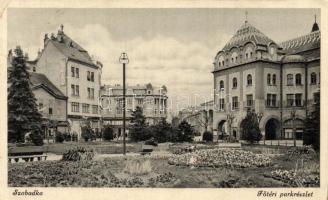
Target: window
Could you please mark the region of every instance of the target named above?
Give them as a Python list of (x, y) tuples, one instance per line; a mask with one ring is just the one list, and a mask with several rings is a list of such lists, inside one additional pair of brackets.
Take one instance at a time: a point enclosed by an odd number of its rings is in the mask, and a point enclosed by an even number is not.
[(287, 94), (287, 107), (292, 107), (294, 104), (294, 95), (292, 94)]
[(249, 73), (247, 76), (247, 86), (251, 86), (252, 84), (252, 77)]
[(87, 71), (87, 81), (90, 81), (91, 79), (91, 75), (90, 71)]
[(75, 102), (71, 102), (71, 112), (79, 112), (79, 103)]
[(246, 53), (246, 61), (248, 58), (248, 53)]
[(94, 72), (91, 72), (91, 81), (94, 82)]
[(82, 112), (85, 113), (89, 113), (89, 109), (90, 105), (88, 104), (82, 104)]
[(298, 107), (302, 106), (302, 94), (295, 94), (295, 106), (299, 106)]
[(272, 85), (276, 85), (276, 74), (273, 74), (272, 77)]
[(238, 109), (239, 107), (238, 97), (236, 96), (234, 97), (232, 97), (232, 110)]
[(288, 86), (292, 86), (293, 84), (293, 75), (291, 74), (287, 74), (287, 84)]
[(301, 74), (297, 73), (299, 74), (296, 74), (296, 79), (295, 77), (296, 81), (296, 85), (302, 85), (302, 78)]
[(76, 78), (79, 78), (79, 68), (74, 69), (76, 70)]
[(74, 96), (75, 94), (75, 85), (72, 84), (71, 87), (71, 95)]
[(224, 81), (221, 80), (219, 84), (219, 88), (220, 90), (224, 90)]
[(226, 65), (225, 64), (223, 60), (222, 62), (222, 66)]
[(221, 62), (219, 62), (219, 67), (221, 67)]
[(38, 105), (38, 110), (42, 115), (43, 111), (43, 103), (40, 102)]
[(238, 56), (235, 57), (235, 61), (237, 64), (238, 60)]
[(53, 113), (53, 109), (51, 108), (49, 108), (49, 115), (52, 115)]
[(268, 74), (267, 77), (267, 85), (271, 85), (271, 74)]
[(98, 106), (96, 105), (92, 105), (92, 113), (94, 114), (98, 114)]
[(266, 103), (267, 107), (276, 107), (277, 105), (277, 95), (275, 94), (267, 94), (267, 98)]
[(253, 56), (253, 52), (250, 52), (250, 57), (252, 60)]
[(313, 98), (314, 104), (316, 104), (320, 102), (320, 94), (321, 93), (317, 92), (313, 94)]
[(252, 94), (250, 95), (246, 95), (247, 103), (246, 101), (247, 107), (252, 107), (253, 105), (253, 95)]
[(143, 99), (137, 99), (137, 104), (141, 105), (142, 103), (143, 105)]
[(36, 72), (36, 67), (33, 67), (33, 72)]
[(94, 99), (94, 88), (87, 88), (88, 94), (88, 98), (90, 99)]
[(233, 79), (233, 88), (237, 88), (238, 83), (237, 82), (237, 78), (235, 76)]
[(311, 75), (311, 84), (316, 84), (317, 82), (316, 73), (312, 72)]
[(220, 98), (219, 101), (219, 110), (223, 111), (224, 109), (224, 103), (225, 105), (224, 100), (224, 98)]
[(231, 62), (234, 63), (234, 58), (231, 58)]
[(79, 96), (79, 85), (75, 85), (75, 96)]
[(75, 77), (75, 68), (73, 67), (71, 67), (71, 76), (74, 77)]
[(277, 105), (277, 101), (276, 98), (277, 100), (277, 95), (276, 94), (272, 94), (272, 99), (271, 106), (276, 107)]

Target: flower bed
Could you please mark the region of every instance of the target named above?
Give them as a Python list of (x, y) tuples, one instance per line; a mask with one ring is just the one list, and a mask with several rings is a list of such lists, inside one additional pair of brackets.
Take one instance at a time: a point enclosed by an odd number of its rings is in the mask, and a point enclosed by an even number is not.
[(184, 166), (203, 167), (220, 167), (227, 166), (239, 168), (258, 167), (265, 167), (271, 165), (271, 160), (269, 157), (262, 154), (255, 154), (251, 152), (237, 149), (206, 149), (202, 150), (198, 150), (194, 152), (180, 155), (174, 155), (168, 160), (169, 164), (176, 165)]
[(319, 174), (313, 174), (301, 173), (295, 170), (287, 170), (277, 169), (279, 170), (272, 171), (270, 175), (265, 175), (265, 176), (273, 178), (273, 179), (281, 181), (290, 185), (293, 187), (316, 187), (320, 186), (320, 178)]

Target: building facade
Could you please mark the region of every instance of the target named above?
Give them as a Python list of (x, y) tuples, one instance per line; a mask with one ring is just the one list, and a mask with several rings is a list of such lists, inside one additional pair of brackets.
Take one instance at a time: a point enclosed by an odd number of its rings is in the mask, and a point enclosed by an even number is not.
[[(264, 139), (268, 140), (283, 139), (293, 139), (293, 123), (296, 129), (296, 139), (302, 139), (305, 119), (309, 110), (315, 101), (314, 94), (318, 93), (320, 89), (320, 32), (318, 24), (315, 22), (311, 32), (303, 36), (292, 39), (278, 44), (269, 38), (248, 22), (246, 21), (225, 46), (215, 55), (213, 72), (214, 78), (214, 110), (213, 129), (215, 133), (220, 135), (224, 132), (229, 132), (238, 139), (240, 139), (242, 132), (241, 126), (248, 110), (252, 109), (261, 116), (259, 125)], [(292, 115), (295, 111), (295, 117), (293, 122)], [(231, 127), (228, 131), (226, 127)]]
[(39, 53), (35, 68), (32, 67), (33, 71), (39, 73), (46, 75), (51, 82), (67, 97), (67, 117), (69, 124), (71, 133), (77, 133), (80, 139), (82, 124), (87, 120), (91, 121), (91, 126), (96, 132), (100, 130), (100, 120), (99, 101), (102, 65), (100, 62), (95, 62), (90, 56), (87, 51), (65, 34), (62, 25), (56, 36), (52, 33), (50, 37), (45, 33), (44, 42), (44, 47), (40, 53)]
[[(150, 83), (145, 85), (127, 86), (126, 91), (126, 117), (128, 121), (131, 119), (131, 113), (135, 110), (137, 106), (143, 108), (143, 113), (146, 118), (146, 122), (151, 125), (155, 124), (160, 120), (167, 117), (167, 99), (168, 99), (166, 86), (159, 87), (155, 87)], [(110, 125), (114, 128), (114, 132), (116, 136), (120, 137), (123, 133), (123, 87), (119, 85), (105, 85), (101, 87), (101, 110), (102, 118), (104, 125)], [(129, 123), (127, 123), (127, 133), (129, 128)]]
[(200, 104), (199, 106), (186, 108), (178, 112), (178, 123), (182, 123), (180, 122), (184, 121), (188, 122), (192, 127), (195, 132), (195, 139), (198, 140), (202, 140), (203, 133), (206, 131), (212, 132), (213, 134), (213, 110), (214, 102), (213, 100)]
[(44, 138), (50, 138), (55, 136), (55, 132), (58, 131), (62, 133), (68, 132), (69, 125), (67, 121), (67, 97), (54, 85), (53, 85), (45, 75), (36, 73), (30, 73), (31, 89), (37, 100), (37, 104), (40, 114), (42, 114), (42, 127), (44, 134)]

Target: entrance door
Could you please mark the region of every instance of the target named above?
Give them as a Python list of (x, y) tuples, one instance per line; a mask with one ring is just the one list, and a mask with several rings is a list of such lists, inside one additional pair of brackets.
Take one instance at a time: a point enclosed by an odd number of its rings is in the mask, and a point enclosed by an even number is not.
[(277, 139), (277, 135), (279, 134), (279, 122), (275, 119), (271, 119), (266, 123), (265, 130), (265, 139), (268, 140), (273, 140)]

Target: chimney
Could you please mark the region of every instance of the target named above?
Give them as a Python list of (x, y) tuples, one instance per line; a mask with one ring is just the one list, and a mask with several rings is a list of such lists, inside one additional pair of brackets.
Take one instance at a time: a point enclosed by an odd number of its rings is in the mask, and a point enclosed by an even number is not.
[(49, 40), (47, 32), (44, 37), (44, 48), (46, 46), (46, 42)]

